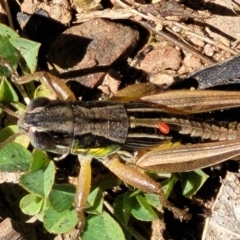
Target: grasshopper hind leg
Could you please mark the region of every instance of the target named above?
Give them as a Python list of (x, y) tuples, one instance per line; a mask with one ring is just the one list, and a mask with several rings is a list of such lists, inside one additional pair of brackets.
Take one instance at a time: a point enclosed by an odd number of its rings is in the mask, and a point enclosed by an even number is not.
[(145, 192), (153, 193), (158, 195), (161, 203), (163, 207), (167, 209), (173, 213), (175, 218), (177, 218), (181, 220), (186, 220), (186, 221), (190, 220), (191, 216), (186, 210), (183, 210), (179, 209), (169, 202), (166, 198), (165, 193), (164, 193), (160, 184), (152, 179), (148, 176), (140, 172), (135, 169), (120, 162), (118, 157), (115, 153), (115, 155), (110, 156), (107, 160), (103, 161), (104, 165), (117, 176), (125, 182)]

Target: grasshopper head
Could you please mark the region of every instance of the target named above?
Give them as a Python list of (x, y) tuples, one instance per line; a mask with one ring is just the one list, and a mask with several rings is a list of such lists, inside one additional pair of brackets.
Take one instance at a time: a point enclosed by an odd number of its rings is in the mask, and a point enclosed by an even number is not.
[(57, 100), (53, 101), (46, 98), (37, 98), (32, 101), (29, 105), (25, 114), (19, 119), (18, 124), (20, 130), (23, 134), (27, 134), (29, 136), (31, 144), (36, 148), (43, 150), (52, 152), (64, 155), (66, 155), (70, 152), (72, 143), (73, 135), (73, 113), (71, 108), (66, 102)]

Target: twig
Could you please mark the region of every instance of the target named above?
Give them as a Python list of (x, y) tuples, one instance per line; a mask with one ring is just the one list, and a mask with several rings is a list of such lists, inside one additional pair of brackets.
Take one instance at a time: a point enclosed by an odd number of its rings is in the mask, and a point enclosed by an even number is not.
[(233, 55), (237, 55), (239, 53), (230, 48), (223, 44), (215, 41), (205, 36), (202, 36), (196, 33), (189, 27), (181, 23), (175, 21), (171, 21), (167, 20), (168, 21), (163, 21), (163, 24), (172, 25), (178, 26), (179, 27), (185, 30), (185, 32), (187, 35), (191, 35), (199, 39), (203, 40), (203, 41), (215, 46), (221, 49), (229, 52), (233, 54)]
[[(163, 20), (149, 13), (147, 15), (133, 8), (120, 0), (114, 0), (114, 3), (116, 3), (124, 9), (110, 9), (103, 11), (97, 11), (89, 13), (82, 13), (76, 17), (79, 19), (76, 21), (81, 22), (96, 18), (124, 19), (131, 19), (150, 31), (158, 35), (186, 51), (191, 53), (195, 56), (199, 58), (204, 62), (212, 64), (216, 63), (216, 61), (209, 58), (190, 46), (186, 43), (181, 40), (177, 39), (166, 32), (167, 31), (161, 30), (159, 32), (159, 28), (163, 25), (175, 25), (180, 27), (185, 30), (186, 35), (190, 35), (202, 40), (207, 43), (229, 52), (235, 55), (239, 53), (221, 43), (215, 41), (205, 36), (201, 36), (193, 32), (193, 30), (183, 24), (174, 21)], [(158, 26), (158, 30), (151, 26), (147, 23), (141, 20), (138, 20), (139, 17), (148, 21), (154, 22)], [(137, 6), (139, 5), (134, 5)]]
[(17, 113), (2, 105), (0, 105), (0, 107), (1, 107), (3, 111), (12, 116), (19, 119), (21, 116), (22, 115), (18, 114)]
[(8, 19), (9, 26), (13, 29), (14, 29), (14, 25), (12, 19), (10, 9), (8, 3), (8, 1), (6, 0), (3, 1), (4, 6)]
[(190, 47), (185, 43), (178, 40), (168, 34), (162, 30), (163, 31), (157, 31), (152, 27), (145, 23), (144, 22), (135, 20), (137, 22), (144, 27), (150, 30), (156, 34), (171, 42), (175, 45), (181, 48), (186, 51), (191, 53), (195, 56), (200, 58), (203, 61), (207, 63), (213, 64), (217, 62), (205, 56), (196, 50)]
[(100, 18), (117, 19), (128, 19), (132, 17), (134, 17), (134, 13), (125, 9), (106, 9), (108, 10), (101, 11), (83, 12), (79, 14), (75, 15), (77, 16), (77, 21), (75, 22), (79, 23), (91, 20), (91, 19)]
[(8, 138), (2, 143), (0, 145), (0, 149), (7, 145), (8, 143), (13, 142), (13, 141), (16, 137), (21, 135), (21, 133), (17, 133), (13, 135)]
[(210, 44), (222, 49), (231, 53), (234, 55), (237, 55), (238, 53), (232, 49), (226, 46), (220, 42), (217, 42), (210, 39), (204, 36), (201, 36), (193, 32), (188, 31), (184, 32), (188, 35), (190, 35), (198, 38)]

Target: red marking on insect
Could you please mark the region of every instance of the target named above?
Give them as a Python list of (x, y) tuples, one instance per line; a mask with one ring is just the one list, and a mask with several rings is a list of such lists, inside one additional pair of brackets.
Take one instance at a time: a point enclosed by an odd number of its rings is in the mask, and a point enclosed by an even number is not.
[(170, 132), (170, 129), (168, 125), (162, 122), (159, 122), (158, 125), (158, 129), (162, 132), (160, 133), (167, 134)]

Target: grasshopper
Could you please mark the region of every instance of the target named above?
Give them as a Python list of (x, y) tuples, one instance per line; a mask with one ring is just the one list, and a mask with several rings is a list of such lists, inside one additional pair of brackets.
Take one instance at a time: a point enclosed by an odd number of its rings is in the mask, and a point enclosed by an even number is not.
[[(165, 197), (160, 184), (141, 172), (122, 162), (124, 151), (139, 151), (144, 148), (149, 150), (135, 159), (137, 166), (147, 171), (162, 172), (182, 172), (213, 165), (239, 155), (240, 151), (239, 145), (240, 129), (239, 123), (205, 122), (196, 120), (199, 113), (221, 109), (240, 107), (240, 92), (200, 90), (190, 91), (182, 91), (178, 90), (160, 93), (156, 93), (153, 86), (149, 84), (137, 84), (121, 91), (109, 101), (94, 101), (90, 102), (74, 101), (72, 95), (65, 94), (66, 87), (62, 88), (64, 93), (62, 99), (71, 99), (71, 101), (59, 100), (50, 100), (46, 98), (38, 98), (31, 101), (26, 112), (18, 121), (18, 125), (21, 132), (28, 135), (33, 146), (42, 150), (55, 153), (60, 155), (59, 160), (69, 154), (78, 155), (81, 165), (77, 186), (77, 190), (74, 204), (78, 215), (79, 221), (74, 239), (80, 235), (84, 227), (84, 217), (83, 212), (90, 189), (91, 179), (91, 159), (95, 158), (100, 161), (116, 175), (125, 182), (143, 191), (157, 194), (163, 206), (173, 212), (175, 216), (181, 219), (189, 219), (188, 213), (173, 206)], [(194, 138), (199, 138), (206, 143), (201, 143), (176, 147), (165, 150), (160, 150), (155, 147), (163, 143), (171, 141), (173, 132), (181, 136), (187, 135)], [(34, 79), (38, 78), (45, 83), (49, 81), (48, 85), (55, 91), (53, 85), (62, 80), (55, 78), (53, 84), (51, 74), (39, 72), (33, 75)], [(32, 76), (28, 76), (27, 81), (25, 77), (17, 81), (23, 83), (32, 80)], [(61, 93), (61, 86), (57, 90), (57, 96)]]
[[(50, 100), (46, 98), (38, 98), (31, 101), (28, 105), (26, 112), (18, 121), (18, 125), (21, 132), (28, 135), (33, 146), (42, 150), (55, 153), (60, 155), (59, 160), (70, 154), (78, 155), (81, 166), (80, 172), (78, 177), (76, 195), (74, 203), (79, 219), (74, 238), (78, 238), (83, 230), (85, 221), (83, 211), (85, 207), (91, 184), (91, 159), (95, 158), (99, 160), (116, 175), (125, 182), (143, 191), (157, 194), (163, 206), (173, 212), (175, 216), (181, 219), (190, 219), (188, 213), (173, 206), (166, 198), (160, 184), (136, 169), (123, 163), (125, 151), (148, 151), (134, 158), (136, 165), (146, 171), (161, 172), (182, 172), (213, 165), (231, 158), (240, 155), (239, 141), (240, 131), (240, 125), (236, 122), (231, 123), (225, 122), (204, 122), (198, 119), (198, 113), (222, 109), (240, 107), (240, 92), (201, 90), (190, 91), (186, 90), (170, 91), (159, 93), (159, 89), (150, 84), (138, 84), (124, 89), (107, 101), (97, 101), (87, 102), (77, 101), (64, 82), (48, 73), (39, 72), (19, 78), (14, 75), (10, 65), (2, 60), (2, 64), (9, 68), (17, 84), (23, 84), (33, 80), (39, 80), (50, 88), (60, 100)], [(203, 143), (187, 145), (161, 150), (157, 147), (163, 143), (173, 141), (173, 134), (180, 136), (188, 136), (202, 139)]]

